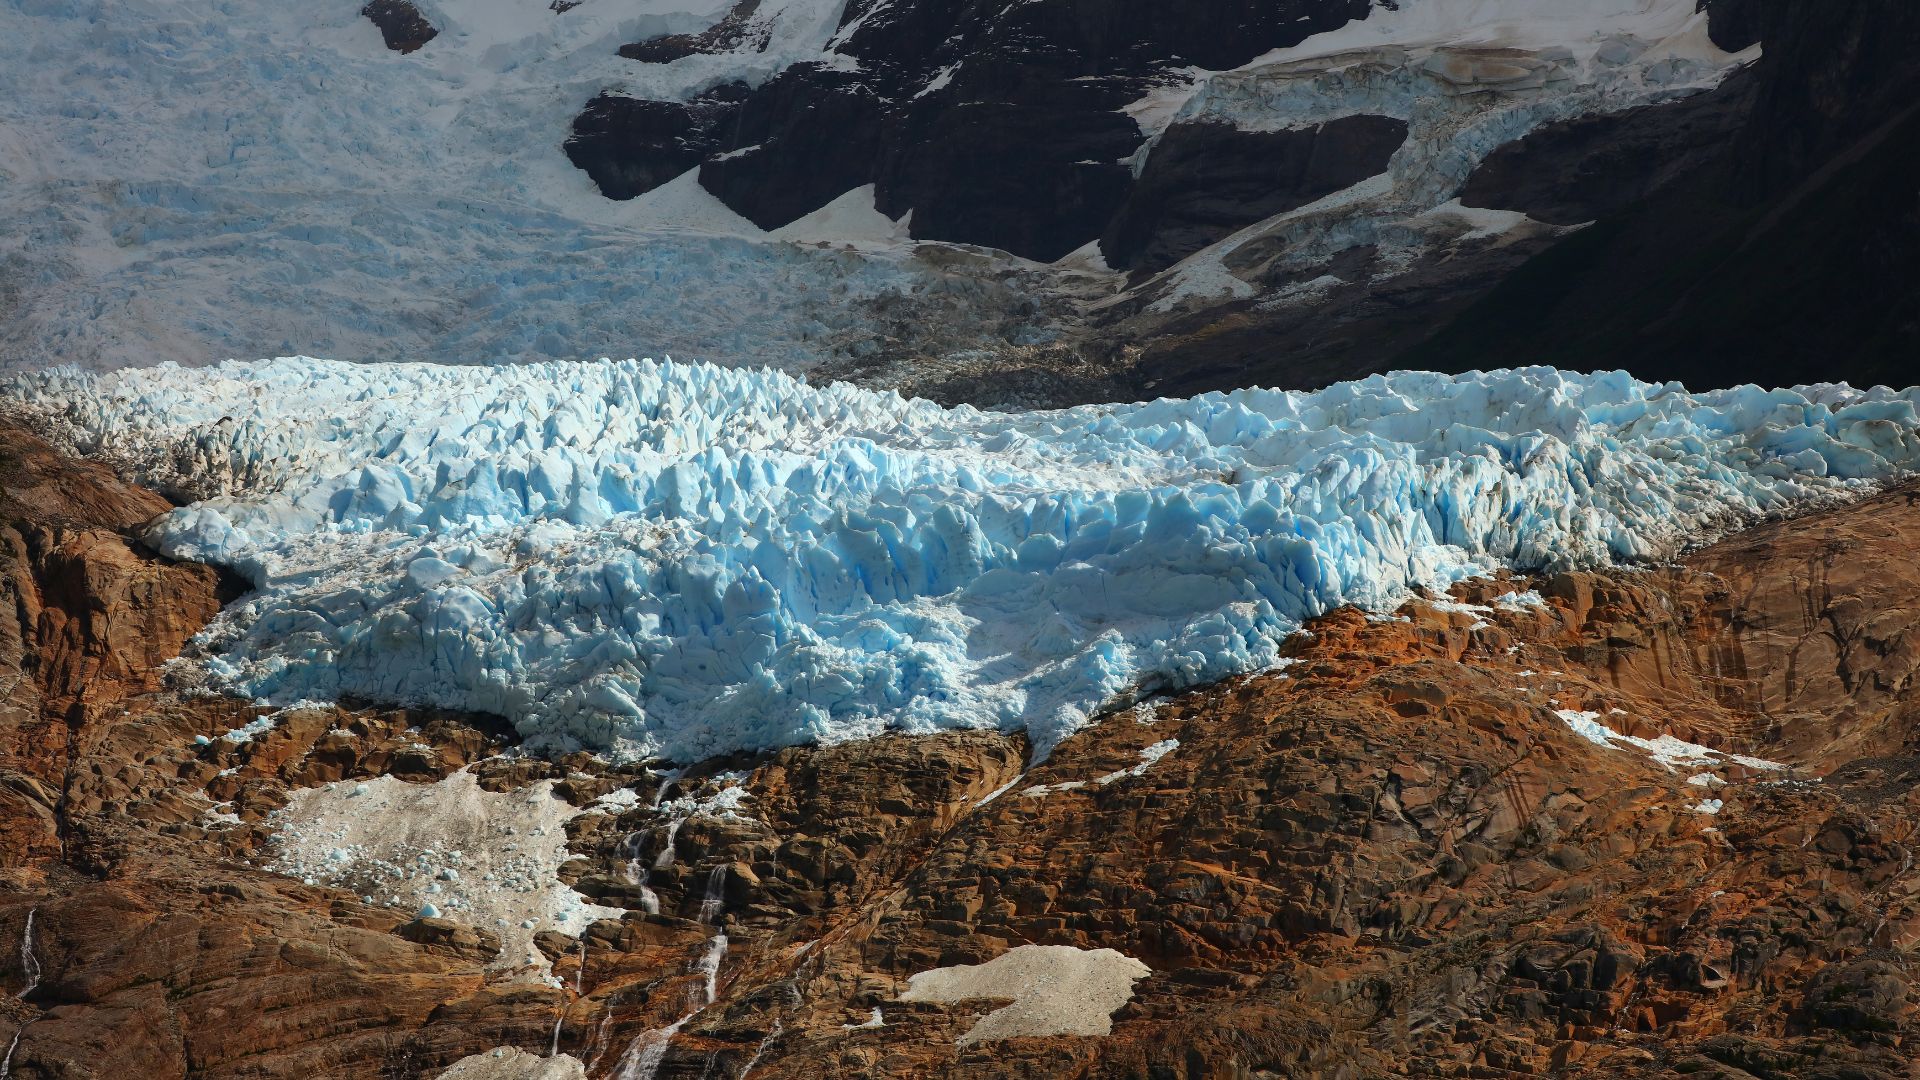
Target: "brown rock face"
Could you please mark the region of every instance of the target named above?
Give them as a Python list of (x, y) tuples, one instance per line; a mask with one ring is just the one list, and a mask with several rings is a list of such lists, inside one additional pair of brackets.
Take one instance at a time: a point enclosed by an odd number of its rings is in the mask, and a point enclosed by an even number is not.
[[(213, 575), (141, 555), (122, 534), (163, 504), (30, 446), (5, 475), (9, 521), (6, 711), (0, 714), (0, 986), (26, 994), (0, 1010), (10, 1077), (426, 1077), (497, 1046), (573, 1055), (591, 1077), (1069, 1077), (1911, 1077), (1920, 1028), (1914, 952), (1920, 945), (1920, 764), (1912, 721), (1920, 509), (1899, 493), (1742, 533), (1671, 568), (1471, 583), (1443, 607), (1416, 600), (1392, 618), (1336, 610), (1292, 642), (1289, 667), (1113, 714), (1035, 763), (1021, 740), (991, 731), (885, 739), (689, 765), (681, 774), (517, 757), (497, 720), (399, 709), (293, 709), (251, 742), (217, 738), (256, 710), (171, 688), (158, 668), (219, 606)], [(539, 933), (557, 986), (499, 970), (500, 934), (451, 912), (430, 918), (261, 870), (273, 817), (297, 788), (384, 775), (427, 784), (467, 766), (494, 792), (549, 778), (578, 807), (616, 794), (570, 822), (566, 880), (593, 902), (630, 909), (576, 937)], [(1106, 1033), (967, 1038), (984, 1015), (1017, 1005), (1025, 1033), (1074, 1012), (1075, 973), (1064, 968), (1000, 999), (904, 1000), (915, 974), (994, 960), (1026, 944), (1115, 951), (1147, 965)]]
[(1744, 706), (1767, 725), (1763, 738), (1794, 757), (1833, 767), (1855, 758), (1913, 752), (1916, 735), (1916, 674), (1920, 674), (1920, 563), (1913, 558), (1913, 501), (1902, 491), (1811, 520), (1765, 525), (1700, 553), (1693, 564), (1723, 579), (1729, 591), (1725, 613), (1738, 653), (1728, 656), (1746, 682)]
[(131, 697), (159, 688), (161, 667), (220, 607), (221, 582), (210, 568), (169, 563), (129, 545), (122, 534), (168, 507), (157, 495), (119, 483), (103, 468), (64, 460), (29, 433), (7, 430), (8, 451), (0, 463), (0, 598), (13, 617), (0, 619), (0, 672), (6, 673), (0, 704), (0, 753), (5, 753), (11, 772), (0, 788), (6, 856), (16, 858), (58, 853), (60, 825), (57, 812), (93, 718), (117, 712)]

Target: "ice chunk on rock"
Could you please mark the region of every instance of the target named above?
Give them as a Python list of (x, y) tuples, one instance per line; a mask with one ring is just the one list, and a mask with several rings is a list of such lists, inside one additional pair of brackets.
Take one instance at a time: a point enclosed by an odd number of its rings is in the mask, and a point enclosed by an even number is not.
[(1503, 567), (1536, 569), (1662, 558), (1722, 526), (1867, 490), (1920, 464), (1919, 392), (1820, 387), (1692, 393), (1614, 373), (1580, 375), (1539, 368), (1452, 376), (1401, 372), (1305, 393), (1247, 390), (1182, 400), (1028, 413), (985, 413), (757, 371), (644, 360), (506, 366), (365, 365), (290, 358), (189, 370), (168, 366), (95, 375), (66, 370), (18, 376), (3, 391), (82, 448), (110, 454), (150, 480), (194, 484), (207, 499), (159, 518), (149, 537), (166, 555), (230, 565), (257, 588), (208, 631), (208, 674), (237, 694), (279, 701), (345, 695), (503, 713), (536, 745), (695, 759), (742, 749), (964, 727), (1026, 727), (1043, 753), (1106, 706), (1277, 664), (1279, 643), (1305, 619), (1344, 602), (1391, 611), (1418, 585), (1434, 589)]
[(516, 1047), (502, 1047), (489, 1052), (463, 1058), (438, 1076), (437, 1080), (585, 1080), (587, 1075), (584, 1065), (579, 1059), (567, 1054), (558, 1054), (542, 1057)]
[(1133, 983), (1152, 973), (1145, 963), (1111, 949), (1085, 950), (1069, 946), (1028, 945), (1019, 946), (985, 963), (937, 968), (912, 975), (901, 1001), (954, 1003), (987, 998), (1012, 1000), (1010, 1004), (987, 1014), (956, 1041), (961, 1046), (1010, 1038), (1065, 1035), (1096, 1036), (1111, 1032), (1111, 1014), (1133, 998)]

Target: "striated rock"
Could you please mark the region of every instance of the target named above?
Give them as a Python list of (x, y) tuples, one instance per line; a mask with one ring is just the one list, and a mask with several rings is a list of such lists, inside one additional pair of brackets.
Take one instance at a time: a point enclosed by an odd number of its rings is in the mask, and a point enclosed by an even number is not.
[(1897, 491), (1814, 517), (1761, 526), (1698, 552), (1689, 562), (1723, 583), (1728, 592), (1713, 615), (1722, 625), (1703, 660), (1752, 715), (1760, 738), (1793, 758), (1831, 769), (1851, 760), (1905, 754), (1919, 748), (1915, 691), (1920, 689), (1920, 565), (1894, 554), (1909, 540), (1913, 509), (1909, 491)]
[(18, 860), (57, 854), (64, 843), (62, 815), (74, 785), (86, 780), (74, 771), (76, 760), (98, 736), (97, 718), (120, 713), (131, 699), (160, 687), (160, 667), (212, 618), (231, 591), (209, 567), (170, 563), (130, 545), (121, 535), (168, 507), (157, 495), (119, 483), (103, 468), (66, 461), (26, 431), (7, 429), (9, 450), (0, 464), (0, 595), (12, 617), (0, 620), (0, 749), (8, 770), (0, 779), (0, 805), (8, 810), (0, 829), (6, 855)]

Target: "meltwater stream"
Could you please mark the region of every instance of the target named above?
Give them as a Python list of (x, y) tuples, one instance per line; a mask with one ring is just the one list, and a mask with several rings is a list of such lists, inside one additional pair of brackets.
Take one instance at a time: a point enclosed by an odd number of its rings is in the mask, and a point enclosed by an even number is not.
[(716, 921), (724, 904), (725, 887), (730, 867), (728, 863), (721, 863), (711, 870), (708, 877), (698, 913), (698, 920), (703, 923), (712, 924)]
[(702, 978), (692, 1009), (666, 1027), (645, 1031), (635, 1038), (616, 1065), (615, 1080), (654, 1080), (664, 1060), (673, 1039), (684, 1026), (717, 998), (718, 974), (728, 948), (728, 937), (723, 933), (716, 933), (709, 941), (707, 949), (695, 963), (693, 968)]
[(37, 908), (30, 908), (26, 917), (21, 946), (21, 962), (25, 983), (17, 996), (24, 999), (37, 988), (42, 976), (42, 969), (35, 953), (33, 942), (33, 930)]
[[(583, 982), (587, 955), (588, 943), (584, 933), (579, 942), (579, 965), (576, 971), (574, 982), (574, 1001), (579, 1000), (583, 993)], [(557, 1057), (559, 1053), (559, 1044), (563, 1023), (571, 1003), (563, 999), (556, 1018), (551, 1038), (549, 1057)]]

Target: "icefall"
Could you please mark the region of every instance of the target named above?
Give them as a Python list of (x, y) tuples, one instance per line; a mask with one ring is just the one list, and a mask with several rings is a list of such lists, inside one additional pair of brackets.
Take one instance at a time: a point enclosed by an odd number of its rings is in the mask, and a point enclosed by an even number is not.
[(1920, 463), (1920, 392), (1819, 387), (1691, 393), (1613, 373), (1577, 375), (1540, 367), (1452, 376), (1399, 372), (1303, 394), (1260, 390), (1047, 412), (994, 413), (800, 381), (778, 373), (646, 360), (471, 367), (281, 359), (190, 370), (166, 366), (95, 375), (66, 370), (16, 377), (3, 391), (79, 449), (111, 455), (145, 479), (209, 496), (158, 519), (148, 536), (165, 555), (231, 566), (256, 588), (202, 636), (205, 668), (231, 693), (280, 701), (350, 695), (504, 714), (536, 745), (690, 760), (741, 749), (967, 727), (1027, 728), (1043, 753), (1105, 707), (1275, 664), (1280, 642), (1306, 618), (1345, 602), (1390, 611), (1417, 585), (1436, 589), (1481, 573), (1665, 558), (1718, 527), (1869, 489)]

